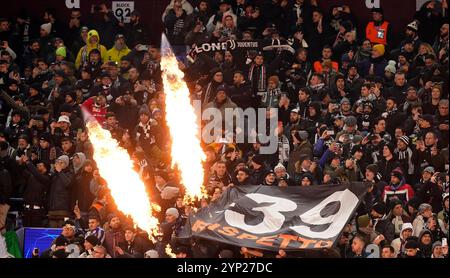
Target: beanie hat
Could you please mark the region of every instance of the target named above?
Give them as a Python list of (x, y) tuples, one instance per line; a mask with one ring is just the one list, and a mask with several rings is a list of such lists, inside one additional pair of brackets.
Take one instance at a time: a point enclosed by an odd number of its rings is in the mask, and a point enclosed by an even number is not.
[(402, 201), (397, 197), (395, 196), (391, 198), (390, 197), (389, 204), (389, 210), (391, 211), (398, 205), (403, 205)]
[(351, 152), (353, 156), (356, 152), (363, 152), (363, 147), (360, 145), (356, 145), (352, 148)]
[(392, 155), (393, 153), (394, 155), (395, 148), (396, 147), (392, 144), (386, 144), (385, 146), (388, 148)]
[(357, 220), (358, 228), (365, 228), (369, 226), (370, 222), (370, 218), (366, 213), (365, 215), (359, 216)]
[(371, 12), (376, 12), (382, 14), (384, 13), (383, 9), (380, 7), (378, 8), (373, 8), (372, 7)]
[(409, 239), (405, 244), (405, 249), (418, 249), (419, 247), (419, 245), (417, 241), (413, 239)]
[(396, 177), (400, 180), (404, 179), (403, 178), (403, 174), (402, 171), (398, 168), (394, 169), (391, 173), (391, 176), (395, 176)]
[(86, 241), (90, 243), (91, 245), (95, 246), (100, 245), (100, 242), (98, 238), (94, 235), (90, 235), (86, 237), (85, 240)]
[(381, 55), (379, 56), (383, 56), (385, 53), (385, 46), (382, 44), (377, 44), (373, 46), (372, 49), (376, 51)]
[(297, 140), (298, 139), (300, 139), (300, 141), (302, 141), (307, 140), (309, 136), (308, 132), (304, 130), (301, 130), (297, 132), (298, 136)]
[(341, 105), (344, 103), (350, 103), (350, 100), (347, 98), (345, 97), (341, 99), (340, 104)]
[(47, 34), (50, 34), (51, 32), (52, 27), (52, 23), (46, 23), (41, 25), (41, 29), (47, 32)]
[(57, 47), (55, 54), (56, 52), (56, 55), (60, 56), (67, 57), (67, 55), (66, 48), (64, 47), (59, 47), (58, 49)]
[(430, 166), (426, 167), (423, 171), (423, 172), (427, 172), (433, 174), (435, 173), (435, 171), (434, 167)]
[(347, 20), (343, 20), (345, 21), (342, 21), (339, 23), (341, 27), (342, 26), (345, 30), (346, 32), (351, 31), (353, 29), (353, 25), (351, 21)]
[(264, 160), (262, 155), (256, 154), (256, 155), (252, 157), (252, 162), (253, 162), (259, 165), (263, 165), (264, 164)]
[(378, 214), (382, 214), (382, 215), (386, 214), (387, 209), (385, 204), (382, 202), (378, 202), (374, 204), (371, 209), (378, 213)]
[(432, 250), (434, 251), (435, 248), (441, 246), (442, 246), (442, 242), (440, 241), (435, 241), (432, 245)]
[(402, 136), (398, 139), (402, 141), (407, 145), (409, 145), (409, 137), (407, 136)]
[(216, 94), (219, 92), (223, 91), (224, 92), (227, 94), (228, 93), (228, 89), (226, 85), (221, 85), (217, 87), (216, 90)]
[(357, 120), (356, 117), (352, 116), (348, 116), (345, 120), (344, 122), (346, 126), (354, 126), (357, 124)]
[(412, 30), (412, 31), (417, 33), (418, 31), (418, 23), (419, 25), (418, 21), (415, 20), (413, 21), (406, 26), (407, 29)]
[(274, 171), (281, 170), (287, 171), (286, 170), (286, 169), (284, 165), (280, 163), (279, 163), (274, 167)]
[(166, 211), (166, 215), (171, 215), (176, 217), (177, 218), (179, 217), (179, 213), (177, 209), (172, 207), (173, 208), (168, 208)]
[(40, 92), (42, 88), (42, 84), (38, 82), (34, 82), (36, 83), (32, 83), (30, 86), (30, 88), (31, 88), (39, 92)]
[(392, 60), (391, 60), (387, 63), (389, 64), (385, 67), (385, 71), (389, 71), (390, 73), (395, 74), (396, 72), (396, 62)]
[(62, 161), (67, 165), (65, 166), (68, 166), (70, 161), (69, 157), (66, 155), (61, 155), (61, 156), (57, 158), (57, 160)]

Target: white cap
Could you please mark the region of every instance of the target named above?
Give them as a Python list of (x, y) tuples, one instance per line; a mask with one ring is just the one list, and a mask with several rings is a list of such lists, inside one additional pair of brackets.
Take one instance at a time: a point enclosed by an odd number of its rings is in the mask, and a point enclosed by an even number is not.
[(166, 215), (171, 215), (176, 217), (177, 218), (179, 217), (179, 213), (177, 209), (172, 207), (173, 208), (168, 208), (166, 211)]
[(48, 35), (49, 34), (51, 33), (52, 26), (52, 23), (46, 23), (41, 25), (41, 29), (46, 31)]
[(71, 124), (70, 120), (68, 116), (63, 115), (58, 118), (58, 122), (67, 122), (65, 123)]

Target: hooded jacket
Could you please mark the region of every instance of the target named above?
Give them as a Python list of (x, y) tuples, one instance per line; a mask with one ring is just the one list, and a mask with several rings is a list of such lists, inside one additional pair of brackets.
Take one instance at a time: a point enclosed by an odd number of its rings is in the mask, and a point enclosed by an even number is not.
[(106, 52), (106, 57), (105, 55), (104, 57), (102, 53), (102, 58), (106, 58), (104, 59), (108, 61), (113, 61), (117, 63), (120, 63), (122, 57), (123, 57), (130, 53), (131, 51), (126, 44), (121, 50), (120, 48), (120, 50), (115, 47), (117, 46), (114, 46)]
[[(418, 237), (419, 247), (422, 254), (424, 258), (430, 258), (432, 253), (432, 249), (433, 237), (432, 233), (427, 229), (423, 229), (420, 233)], [(422, 238), (425, 234), (429, 234), (431, 238), (431, 243), (426, 245), (421, 242)]]
[[(100, 44), (100, 37), (97, 31), (95, 30), (90, 30), (87, 36), (86, 45), (80, 49), (76, 58), (75, 65), (77, 69), (79, 69), (81, 65), (88, 61), (90, 51), (94, 49), (98, 49), (100, 51), (102, 60), (106, 58), (107, 56), (107, 50), (104, 46)], [(95, 36), (98, 38), (98, 43), (94, 44), (89, 43), (91, 37), (92, 37)]]
[(402, 233), (407, 229), (413, 229), (413, 227), (411, 223), (404, 223), (402, 226), (401, 233), (400, 231), (400, 236), (392, 241), (391, 244), (391, 245), (394, 249), (396, 256), (397, 256), (402, 253), (403, 253), (404, 249), (404, 246), (406, 242), (406, 240), (403, 236)]

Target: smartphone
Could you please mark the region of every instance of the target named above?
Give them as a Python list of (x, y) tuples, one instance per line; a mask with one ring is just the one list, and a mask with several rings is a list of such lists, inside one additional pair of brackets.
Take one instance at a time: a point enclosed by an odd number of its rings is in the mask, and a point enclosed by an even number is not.
[(327, 130), (327, 134), (330, 135), (335, 135), (335, 134), (334, 130)]

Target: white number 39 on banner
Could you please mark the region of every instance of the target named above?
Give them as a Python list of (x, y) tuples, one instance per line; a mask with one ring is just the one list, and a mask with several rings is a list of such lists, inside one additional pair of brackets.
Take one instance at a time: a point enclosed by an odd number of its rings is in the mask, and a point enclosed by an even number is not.
[[(325, 239), (332, 238), (338, 235), (358, 203), (358, 199), (356, 195), (347, 189), (347, 190), (335, 192), (311, 209), (299, 215), (300, 219), (305, 223), (311, 225), (329, 225), (325, 230), (317, 232), (311, 230), (310, 226), (304, 225), (288, 227), (297, 233), (307, 237)], [(252, 193), (245, 196), (259, 204), (266, 203), (271, 204), (267, 206), (261, 206), (252, 208), (253, 211), (259, 211), (263, 213), (264, 217), (262, 221), (256, 225), (248, 225), (245, 221), (245, 215), (229, 209), (225, 210), (225, 219), (228, 224), (254, 234), (258, 234), (273, 233), (281, 229), (285, 221), (285, 216), (280, 212), (285, 212), (294, 211), (297, 207), (296, 203), (288, 199), (276, 197), (258, 193)], [(322, 217), (321, 212), (327, 205), (334, 202), (339, 202), (339, 210), (332, 215)], [(234, 203), (229, 206), (234, 207)]]

